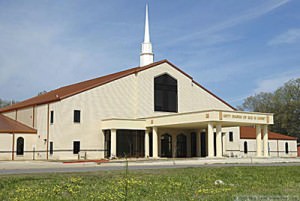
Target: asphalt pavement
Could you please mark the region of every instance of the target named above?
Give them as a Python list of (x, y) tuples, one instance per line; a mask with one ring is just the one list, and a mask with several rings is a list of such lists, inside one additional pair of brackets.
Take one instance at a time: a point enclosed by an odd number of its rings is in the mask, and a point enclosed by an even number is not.
[[(300, 158), (239, 158), (203, 159), (172, 159), (164, 160), (166, 159), (156, 160), (128, 160), (128, 166), (129, 170), (157, 169), (174, 168), (190, 168), (221, 167), (248, 166), (300, 166)], [(126, 165), (126, 160), (114, 160), (106, 163), (82, 162), (78, 163), (66, 164), (62, 162), (44, 161), (0, 161), (0, 175), (19, 174), (28, 174), (51, 173), (60, 173), (83, 172), (108, 171), (117, 170), (124, 170)]]

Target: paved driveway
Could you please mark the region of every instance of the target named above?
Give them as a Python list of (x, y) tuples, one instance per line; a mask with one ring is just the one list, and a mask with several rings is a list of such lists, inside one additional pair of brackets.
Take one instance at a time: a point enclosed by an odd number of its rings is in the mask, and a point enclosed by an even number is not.
[[(242, 166), (300, 166), (300, 158), (257, 158), (249, 159), (251, 158), (238, 159), (234, 158), (216, 159), (204, 159), (188, 159), (164, 160), (166, 159), (158, 160), (128, 160), (128, 168), (132, 170), (145, 169), (177, 168), (198, 167), (219, 167)], [(61, 162), (35, 161), (0, 161), (0, 174), (15, 174), (38, 173), (46, 173), (69, 172), (85, 172), (96, 171), (119, 170), (123, 170), (125, 167), (126, 161), (122, 160), (116, 160), (106, 163), (79, 163), (65, 164)]]

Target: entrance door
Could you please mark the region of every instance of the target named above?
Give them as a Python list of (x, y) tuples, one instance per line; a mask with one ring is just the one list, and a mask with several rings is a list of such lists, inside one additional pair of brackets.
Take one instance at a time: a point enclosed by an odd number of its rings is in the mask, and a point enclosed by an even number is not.
[(207, 133), (203, 132), (201, 134), (201, 157), (206, 157), (207, 156), (206, 147), (206, 134)]
[(197, 155), (197, 147), (196, 149), (197, 143), (197, 139), (196, 134), (197, 133), (193, 132), (191, 134), (191, 157), (196, 157)]
[(187, 140), (185, 135), (183, 134), (181, 134), (177, 136), (177, 157), (186, 157), (187, 155)]
[(172, 157), (172, 136), (168, 134), (165, 134), (161, 136), (161, 157)]

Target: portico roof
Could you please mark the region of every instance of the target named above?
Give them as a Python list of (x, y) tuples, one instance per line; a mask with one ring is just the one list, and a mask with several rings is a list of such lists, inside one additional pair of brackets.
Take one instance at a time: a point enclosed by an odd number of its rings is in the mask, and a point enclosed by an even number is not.
[(262, 125), (269, 125), (273, 124), (273, 113), (264, 113), (250, 112), (236, 111), (214, 110), (208, 110), (206, 111), (202, 111), (182, 113), (171, 114), (167, 115), (150, 117), (139, 119), (107, 119), (102, 121), (102, 129), (122, 129), (143, 129), (151, 127), (176, 128), (192, 129), (199, 128), (206, 128), (208, 123), (219, 124), (223, 127), (245, 126)]
[(161, 116), (153, 117), (146, 118), (146, 127), (154, 127), (183, 128), (202, 128), (203, 126), (207, 126), (207, 123), (220, 124), (224, 127), (240, 126), (253, 125), (268, 125), (273, 124), (273, 114), (269, 113), (246, 112), (240, 111), (211, 110), (206, 110), (208, 111), (203, 111), (183, 113), (174, 114)]

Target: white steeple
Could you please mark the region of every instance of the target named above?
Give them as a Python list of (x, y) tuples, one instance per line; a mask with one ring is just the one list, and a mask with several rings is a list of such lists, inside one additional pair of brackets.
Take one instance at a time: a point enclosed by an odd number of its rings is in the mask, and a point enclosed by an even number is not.
[(146, 3), (146, 8), (145, 25), (144, 42), (142, 44), (140, 58), (140, 66), (144, 66), (153, 63), (154, 59), (154, 55), (152, 51), (152, 45), (150, 41), (149, 25), (148, 14), (148, 6)]

